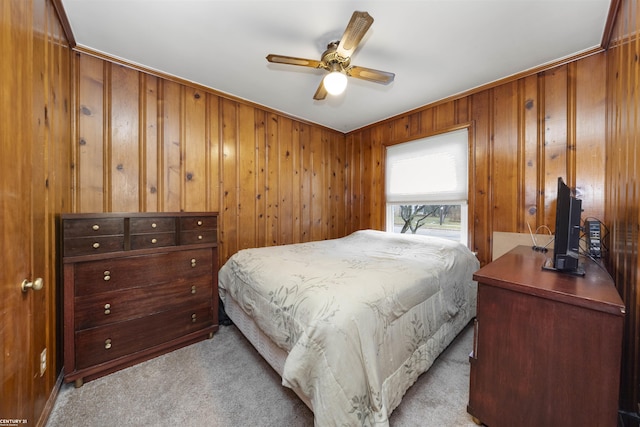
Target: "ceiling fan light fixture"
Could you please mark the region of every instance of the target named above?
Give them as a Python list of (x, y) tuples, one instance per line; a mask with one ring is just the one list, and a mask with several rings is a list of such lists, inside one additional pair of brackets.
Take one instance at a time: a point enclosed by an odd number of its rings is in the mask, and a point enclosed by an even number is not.
[(334, 69), (333, 71), (328, 74), (324, 77), (323, 82), (325, 88), (328, 93), (332, 95), (339, 95), (345, 91), (347, 84), (347, 76), (343, 72)]
[(302, 66), (325, 70), (329, 72), (320, 82), (313, 97), (314, 100), (324, 100), (328, 94), (333, 95), (340, 95), (347, 87), (347, 77), (365, 80), (381, 84), (387, 84), (393, 81), (395, 76), (393, 73), (351, 65), (351, 57), (373, 22), (373, 18), (366, 12), (355, 11), (352, 16), (340, 40), (329, 43), (320, 60), (308, 59), (289, 56), (270, 54), (266, 56), (267, 62)]

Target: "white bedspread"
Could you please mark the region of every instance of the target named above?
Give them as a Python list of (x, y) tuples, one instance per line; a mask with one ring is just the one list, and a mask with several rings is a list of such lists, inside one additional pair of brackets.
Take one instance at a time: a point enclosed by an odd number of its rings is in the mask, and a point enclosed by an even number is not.
[(267, 336), (289, 353), (284, 365), (283, 384), (302, 392), (312, 403), (316, 426), (388, 425), (388, 418), (408, 388), (475, 314), (476, 288), (471, 276), (479, 267), (479, 262), (465, 246), (447, 240), (417, 235), (394, 234), (364, 229), (339, 239), (273, 247), (242, 250), (231, 257), (219, 271), (219, 288), (222, 301), (231, 296)]

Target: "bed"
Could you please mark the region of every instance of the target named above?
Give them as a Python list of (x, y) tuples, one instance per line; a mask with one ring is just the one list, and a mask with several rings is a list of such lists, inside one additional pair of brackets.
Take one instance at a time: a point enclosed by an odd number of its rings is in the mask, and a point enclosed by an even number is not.
[(342, 238), (313, 242), (242, 250), (230, 257), (219, 271), (219, 293), (228, 316), (282, 378), (282, 384), (294, 390), (313, 412), (316, 426), (369, 425), (385, 426), (407, 390), (476, 314), (476, 285), (471, 276), (479, 267), (478, 259), (464, 245), (434, 237), (388, 233), (372, 230), (360, 230)]

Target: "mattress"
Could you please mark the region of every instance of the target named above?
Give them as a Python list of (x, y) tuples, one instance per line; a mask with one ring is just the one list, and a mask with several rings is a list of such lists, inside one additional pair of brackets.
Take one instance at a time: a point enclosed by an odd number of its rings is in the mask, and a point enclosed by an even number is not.
[(234, 323), (241, 316), (254, 326), (239, 328), (281, 376), (283, 385), (292, 388), (314, 412), (316, 425), (388, 425), (388, 418), (406, 391), (475, 315), (476, 288), (471, 276), (479, 267), (478, 261), (465, 246), (446, 240), (425, 236), (401, 235), (363, 229), (343, 238), (283, 246), (243, 250), (232, 256), (219, 271), (220, 295)]

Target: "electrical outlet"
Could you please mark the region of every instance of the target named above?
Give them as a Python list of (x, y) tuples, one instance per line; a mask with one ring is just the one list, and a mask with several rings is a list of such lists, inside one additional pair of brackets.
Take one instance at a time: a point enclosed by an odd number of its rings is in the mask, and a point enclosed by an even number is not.
[(40, 376), (42, 377), (44, 374), (46, 370), (47, 364), (47, 350), (46, 348), (41, 352), (40, 357)]

